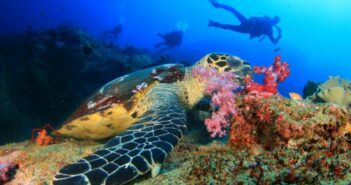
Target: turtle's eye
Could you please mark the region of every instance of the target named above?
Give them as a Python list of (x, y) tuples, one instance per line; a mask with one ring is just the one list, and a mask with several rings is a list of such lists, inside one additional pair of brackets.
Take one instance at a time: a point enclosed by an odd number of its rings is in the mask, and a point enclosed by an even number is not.
[(241, 62), (240, 59), (239, 59), (232, 57), (228, 57), (227, 61), (229, 66), (233, 68), (237, 68), (241, 66)]

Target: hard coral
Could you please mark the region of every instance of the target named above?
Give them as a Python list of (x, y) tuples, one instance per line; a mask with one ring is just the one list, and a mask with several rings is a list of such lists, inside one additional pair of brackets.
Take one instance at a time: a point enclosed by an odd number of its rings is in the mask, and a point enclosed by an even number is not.
[(336, 104), (344, 107), (349, 111), (347, 112), (351, 113), (351, 81), (345, 79), (341, 79), (337, 76), (338, 77), (331, 77), (325, 82), (319, 85), (317, 91), (313, 94), (306, 98), (314, 102), (326, 102)]

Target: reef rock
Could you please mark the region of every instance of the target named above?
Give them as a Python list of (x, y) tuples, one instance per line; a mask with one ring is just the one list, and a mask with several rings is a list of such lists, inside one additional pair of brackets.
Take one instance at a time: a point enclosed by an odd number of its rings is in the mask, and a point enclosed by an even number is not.
[(325, 82), (319, 85), (317, 91), (307, 98), (312, 101), (315, 102), (326, 102), (336, 104), (344, 107), (349, 111), (347, 112), (351, 113), (351, 81), (345, 79), (341, 79), (337, 76), (338, 77), (331, 77)]

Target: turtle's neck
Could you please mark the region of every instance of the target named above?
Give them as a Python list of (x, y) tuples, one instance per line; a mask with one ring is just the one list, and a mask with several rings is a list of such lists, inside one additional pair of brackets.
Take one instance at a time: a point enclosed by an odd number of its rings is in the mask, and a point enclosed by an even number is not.
[(178, 81), (179, 89), (179, 96), (181, 100), (185, 105), (187, 108), (188, 109), (192, 109), (194, 105), (196, 105), (204, 96), (204, 88), (203, 84), (202, 84), (192, 76), (192, 68), (190, 67), (185, 69), (185, 75), (183, 81), (179, 82)]

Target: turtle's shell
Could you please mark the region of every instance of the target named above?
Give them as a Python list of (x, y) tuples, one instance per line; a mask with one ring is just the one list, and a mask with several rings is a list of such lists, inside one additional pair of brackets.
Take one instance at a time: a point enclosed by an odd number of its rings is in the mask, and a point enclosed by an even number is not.
[[(140, 100), (145, 92), (149, 90), (156, 83), (172, 83), (183, 80), (185, 72), (185, 67), (181, 64), (166, 64), (149, 68), (126, 75), (118, 78), (108, 83), (98, 90), (92, 96), (82, 103), (80, 107), (70, 116), (61, 129), (57, 130), (59, 134), (80, 138), (100, 139), (112, 136), (117, 133), (110, 133), (110, 134), (102, 132), (94, 134), (97, 137), (91, 136), (88, 137), (84, 136), (80, 136), (80, 132), (97, 132), (92, 129), (99, 130), (98, 128), (89, 128), (88, 124), (93, 126), (92, 122), (96, 122), (98, 120), (103, 120), (119, 121), (114, 119), (117, 117), (121, 117), (121, 115), (128, 114)], [(80, 126), (87, 127), (76, 132), (68, 133), (77, 127), (82, 127)], [(113, 123), (104, 123), (104, 126), (109, 127), (113, 127)], [(123, 125), (123, 129), (118, 129), (120, 133), (125, 129)], [(102, 123), (94, 124), (94, 127), (97, 125), (102, 125)], [(136, 115), (131, 114), (131, 117), (136, 117)], [(122, 121), (127, 124), (130, 121)]]

